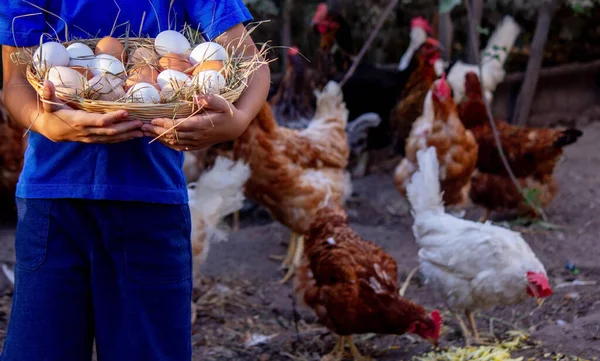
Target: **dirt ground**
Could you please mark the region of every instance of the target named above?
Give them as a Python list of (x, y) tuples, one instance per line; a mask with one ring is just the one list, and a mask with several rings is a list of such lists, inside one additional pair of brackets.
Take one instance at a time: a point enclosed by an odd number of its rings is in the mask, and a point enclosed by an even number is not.
[[(568, 149), (556, 173), (561, 192), (547, 212), (550, 225), (517, 226), (546, 267), (555, 292), (539, 309), (532, 300), (519, 306), (483, 311), (477, 316), (480, 330), (499, 339), (507, 339), (506, 332), (512, 330), (524, 330), (532, 336), (523, 349), (513, 352), (513, 356), (523, 356), (527, 360), (597, 360), (600, 356), (600, 286), (591, 283), (600, 282), (600, 246), (596, 245), (600, 232), (600, 190), (600, 155), (597, 141), (600, 137), (600, 122), (583, 126), (584, 137)], [(276, 262), (268, 260), (268, 255), (285, 253), (289, 233), (284, 227), (271, 221), (262, 210), (242, 214), (242, 230), (231, 235), (228, 241), (212, 245), (207, 262), (203, 266), (203, 281), (198, 293), (199, 316), (193, 328), (194, 360), (296, 360), (317, 361), (334, 346), (334, 339), (324, 328), (318, 325), (310, 311), (301, 309), (295, 303), (290, 284), (281, 287), (277, 281), (282, 275)], [(417, 263), (417, 251), (410, 228), (412, 222), (407, 203), (393, 188), (391, 175), (389, 171), (370, 175), (354, 182), (355, 194), (348, 206), (352, 224), (361, 235), (378, 243), (397, 260), (402, 280)], [(364, 353), (381, 361), (409, 360), (415, 356), (431, 350), (430, 345), (420, 340), (407, 337), (365, 335), (357, 337), (358, 348)], [(407, 296), (429, 308), (443, 308), (443, 304), (415, 277), (407, 292)], [(13, 228), (6, 227), (0, 231), (0, 261), (13, 264)], [(459, 328), (450, 315), (446, 314), (447, 322), (440, 347), (463, 344)], [(0, 299), (0, 339), (4, 338), (10, 301), (10, 288), (0, 275), (4, 295)], [(564, 266), (573, 263), (579, 270), (578, 275)], [(474, 209), (466, 217), (475, 219), (479, 211)]]

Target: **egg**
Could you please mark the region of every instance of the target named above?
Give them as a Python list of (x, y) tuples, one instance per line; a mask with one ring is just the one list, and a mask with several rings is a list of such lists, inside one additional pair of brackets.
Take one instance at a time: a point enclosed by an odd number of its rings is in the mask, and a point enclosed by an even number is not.
[(73, 69), (62, 66), (56, 66), (51, 68), (50, 68), (46, 75), (46, 79), (53, 83), (58, 91), (68, 94), (81, 94), (87, 84), (87, 81), (82, 74)]
[(119, 59), (125, 64), (127, 58), (126, 53), (122, 44), (119, 40), (115, 38), (110, 36), (106, 36), (99, 41), (96, 45), (95, 52), (96, 55), (103, 54), (107, 54)]
[(162, 68), (167, 69), (177, 70), (178, 71), (183, 72), (192, 66), (185, 56), (186, 55), (171, 53), (169, 53), (159, 59), (159, 63)]
[(82, 43), (73, 43), (66, 48), (70, 58), (69, 67), (89, 67), (94, 57), (94, 52), (86, 45)]
[(142, 66), (131, 70), (128, 79), (127, 77), (125, 88), (127, 90), (135, 84), (140, 82), (144, 82), (149, 83), (156, 87), (159, 91), (160, 89), (157, 83), (158, 71), (154, 68), (148, 65)]
[(69, 65), (69, 54), (66, 48), (62, 44), (54, 42), (48, 42), (43, 44), (34, 51), (33, 58), (33, 62), (36, 68), (43, 71), (44, 70), (56, 66), (60, 66), (65, 67)]
[(158, 56), (153, 50), (142, 47), (138, 47), (132, 54), (130, 58), (130, 63), (135, 67), (147, 64), (155, 65), (158, 64)]
[(155, 50), (159, 55), (163, 56), (169, 53), (181, 54), (185, 54), (191, 47), (189, 42), (185, 36), (178, 32), (173, 30), (166, 30), (159, 33), (155, 39), (154, 46), (155, 44)]
[(190, 55), (190, 60), (193, 65), (204, 62), (208, 60), (216, 60), (224, 62), (227, 58), (227, 52), (224, 47), (217, 43), (211, 42), (204, 42), (195, 47), (192, 51)]
[(201, 93), (206, 94), (219, 94), (226, 85), (225, 79), (218, 71), (212, 70), (208, 70), (206, 71), (198, 72), (194, 77), (192, 81), (195, 85), (199, 86)]
[(118, 59), (113, 56), (106, 54), (98, 54), (94, 59), (91, 64), (91, 68), (93, 75), (96, 75), (104, 73), (110, 73), (116, 75), (125, 76), (125, 69), (122, 63)]
[(68, 67), (74, 70), (75, 70), (81, 74), (88, 80), (90, 80), (93, 76), (91, 69), (81, 66), (70, 66)]
[(108, 74), (100, 74), (95, 76), (88, 81), (89, 85), (93, 91), (89, 92), (92, 94), (91, 98), (95, 100), (114, 101), (124, 97), (126, 93), (123, 88), (123, 81), (121, 78)]
[(172, 86), (179, 87), (188, 85), (191, 79), (187, 74), (174, 70), (168, 69), (163, 71), (159, 74), (157, 78), (157, 82), (161, 90), (167, 85), (171, 84)]
[(175, 89), (169, 84), (166, 85), (166, 86), (162, 88), (161, 93), (165, 98), (169, 98), (175, 94)]
[(195, 75), (200, 72), (210, 70), (221, 71), (222, 68), (223, 70), (224, 65), (222, 61), (214, 60), (208, 60), (201, 63), (198, 63), (196, 67), (195, 67), (193, 71), (193, 75)]
[(136, 84), (132, 87), (131, 87), (127, 93), (127, 98), (133, 102), (142, 103), (158, 103), (161, 99), (161, 95), (159, 91), (152, 85), (147, 83), (142, 82)]

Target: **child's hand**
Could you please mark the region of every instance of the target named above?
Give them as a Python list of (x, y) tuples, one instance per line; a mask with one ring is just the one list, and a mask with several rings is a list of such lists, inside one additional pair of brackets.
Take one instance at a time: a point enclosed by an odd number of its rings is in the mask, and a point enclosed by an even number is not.
[(89, 113), (81, 110), (75, 110), (62, 103), (56, 98), (54, 85), (49, 81), (44, 81), (43, 98), (53, 103), (42, 102), (44, 111), (36, 121), (41, 123), (38, 129), (42, 135), (55, 142), (67, 141), (89, 143), (116, 143), (144, 136), (140, 129), (143, 123), (138, 120), (126, 121), (128, 115), (125, 109), (104, 114)]
[[(247, 114), (220, 96), (210, 96), (199, 97), (198, 102), (200, 106), (204, 106), (204, 110), (189, 119), (174, 119), (163, 118), (155, 119), (149, 124), (144, 124), (142, 128), (144, 135), (153, 138), (167, 132), (167, 133), (157, 139), (164, 144), (179, 151), (204, 149), (216, 144), (236, 139), (244, 132), (250, 120)], [(178, 124), (176, 128), (168, 132), (167, 130)]]

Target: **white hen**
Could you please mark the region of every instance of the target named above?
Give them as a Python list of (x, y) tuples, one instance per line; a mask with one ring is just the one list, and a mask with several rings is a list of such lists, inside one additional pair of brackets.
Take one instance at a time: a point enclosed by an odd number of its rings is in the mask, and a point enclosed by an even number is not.
[(414, 222), (413, 233), (419, 248), (419, 259), (421, 271), (430, 287), (435, 290), (453, 311), (465, 311), (470, 323), (473, 338), (478, 339), (478, 332), (474, 321), (473, 312), (478, 309), (518, 303), (530, 296), (538, 298), (547, 297), (552, 293), (544, 267), (519, 233), (502, 227), (457, 218), (445, 213), (440, 192), (438, 161), (435, 146), (417, 152), (419, 171), (414, 174), (407, 188), (408, 197), (413, 209)]
[[(244, 186), (250, 175), (250, 167), (241, 160), (235, 162), (225, 156), (218, 156), (212, 168), (201, 175), (197, 182), (188, 184), (188, 193), (192, 227), (191, 237), (193, 261), (193, 279), (197, 282), (200, 265), (205, 261), (211, 243), (226, 240), (227, 236), (227, 228), (222, 221), (224, 217), (242, 209), (244, 200)], [(196, 316), (195, 308), (192, 304), (192, 323)]]
[(197, 182), (188, 184), (188, 193), (192, 224), (192, 241), (195, 270), (206, 258), (210, 243), (222, 241), (227, 238), (227, 233), (222, 224), (223, 217), (242, 209), (244, 200), (244, 186), (250, 175), (250, 167), (242, 161), (235, 161), (223, 156), (218, 156), (213, 167), (201, 175)]
[(520, 27), (511, 16), (506, 16), (497, 27), (489, 40), (481, 56), (481, 61), (483, 77), (480, 77), (479, 66), (458, 61), (452, 66), (447, 76), (447, 81), (450, 83), (454, 93), (454, 99), (456, 104), (460, 103), (464, 96), (465, 90), (465, 77), (468, 72), (475, 72), (482, 80), (482, 84), (487, 100), (491, 101), (493, 97), (493, 93), (498, 85), (504, 80), (505, 76), (504, 64), (520, 32)]

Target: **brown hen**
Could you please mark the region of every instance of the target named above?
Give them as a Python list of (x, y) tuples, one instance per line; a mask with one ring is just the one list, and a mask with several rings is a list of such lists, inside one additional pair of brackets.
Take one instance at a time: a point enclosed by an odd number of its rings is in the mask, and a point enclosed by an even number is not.
[(235, 159), (244, 159), (251, 169), (251, 176), (246, 185), (246, 196), (265, 207), (276, 220), (291, 229), (292, 235), (289, 249), (282, 266), (288, 267), (288, 273), (281, 282), (287, 281), (293, 274), (303, 252), (303, 237), (295, 237), (305, 235), (316, 211), (325, 204), (332, 203), (342, 204), (351, 193), (351, 183), (349, 175), (345, 170), (348, 162), (349, 149), (345, 130), (348, 114), (339, 85), (334, 82), (329, 82), (321, 93), (317, 93), (317, 107), (313, 120), (305, 130), (295, 130), (278, 126), (267, 102), (245, 132), (235, 143), (234, 151)]
[(399, 153), (404, 153), (405, 140), (409, 134), (412, 125), (415, 120), (422, 115), (424, 102), (427, 94), (437, 76), (434, 67), (435, 62), (441, 57), (438, 41), (432, 38), (428, 38), (424, 44), (419, 48), (415, 55), (418, 64), (416, 69), (412, 72), (398, 102), (392, 111), (390, 117), (390, 126), (393, 133), (393, 138), (394, 146)]
[(473, 178), (473, 188), (471, 192), (471, 201), (484, 207), (486, 212), (482, 220), (486, 220), (492, 210), (518, 210), (520, 214), (538, 214), (537, 208), (544, 208), (550, 204), (557, 192), (557, 187), (552, 175), (554, 169), (563, 154), (563, 147), (576, 142), (583, 133), (576, 129), (558, 129), (522, 127), (509, 124), (503, 121), (494, 120), (505, 155), (512, 170), (523, 188), (530, 191), (531, 197), (528, 197), (535, 207), (531, 207), (520, 194), (510, 179), (500, 157), (483, 100), (479, 78), (475, 73), (468, 73), (465, 78), (465, 99), (458, 107), (461, 120), (466, 128), (472, 131), (479, 145), (477, 167), (479, 171)]
[(373, 242), (363, 240), (348, 224), (346, 212), (340, 206), (332, 206), (318, 210), (306, 238), (306, 248), (302, 263), (296, 277), (295, 291), (300, 301), (313, 310), (322, 324), (340, 337), (333, 351), (321, 360), (341, 360), (344, 356), (345, 342), (349, 347), (354, 360), (369, 360), (359, 353), (352, 340), (352, 335), (365, 333), (394, 334), (414, 333), (437, 345), (443, 319), (437, 310), (428, 315), (423, 307), (399, 296), (397, 265), (393, 258)]
[(462, 209), (469, 204), (469, 192), (472, 174), (476, 166), (478, 147), (471, 131), (465, 129), (458, 116), (449, 86), (444, 77), (434, 82), (426, 98), (422, 115), (414, 123), (406, 145), (406, 156), (398, 166), (395, 171), (394, 179), (396, 187), (402, 194), (406, 195), (406, 188), (411, 176), (417, 169), (416, 151), (435, 145), (440, 167), (440, 178), (444, 196), (444, 204)]
[(288, 50), (287, 60), (288, 58), (287, 67), (282, 80), (276, 92), (270, 100), (273, 113), (279, 125), (289, 128), (296, 129), (304, 129), (308, 125), (314, 114), (315, 106), (315, 98), (311, 83), (310, 77), (307, 71), (306, 62), (307, 62), (299, 52), (298, 48), (294, 47)]

